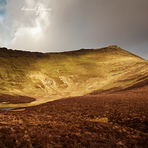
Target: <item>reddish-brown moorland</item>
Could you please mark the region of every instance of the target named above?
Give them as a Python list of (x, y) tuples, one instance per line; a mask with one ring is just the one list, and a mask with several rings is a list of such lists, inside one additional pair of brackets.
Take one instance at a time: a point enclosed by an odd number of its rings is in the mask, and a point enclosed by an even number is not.
[(5, 103), (5, 101), (8, 105), (10, 103), (11, 104), (15, 104), (26, 103), (30, 103), (36, 100), (37, 99), (25, 96), (17, 96), (19, 95), (16, 96), (3, 94), (1, 95), (0, 96), (0, 103)]
[(54, 147), (58, 148), (67, 147), (71, 148), (73, 147), (78, 148), (82, 147), (101, 148), (121, 148), (119, 147), (128, 148), (148, 148), (148, 86), (145, 82), (144, 86), (131, 88), (127, 90), (106, 94), (87, 95), (79, 97), (75, 97), (67, 98), (62, 99), (36, 106), (32, 107), (25, 108), (25, 110), (5, 111), (0, 111), (0, 147), (8, 147), (12, 148), (13, 147), (20, 148), (24, 147), (29, 148), (33, 147), (38, 148), (50, 148)]

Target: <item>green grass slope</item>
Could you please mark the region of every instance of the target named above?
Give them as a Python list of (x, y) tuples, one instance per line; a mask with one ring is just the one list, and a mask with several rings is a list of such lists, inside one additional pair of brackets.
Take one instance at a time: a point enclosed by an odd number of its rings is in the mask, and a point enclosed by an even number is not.
[(70, 96), (79, 96), (91, 93), (97, 93), (101, 91), (109, 90), (111, 91), (124, 89), (142, 81), (148, 79), (148, 62), (145, 60), (131, 53), (116, 46), (110, 46), (105, 48), (97, 49), (83, 49), (75, 51), (56, 53), (46, 53), (28, 52), (13, 50), (9, 50), (5, 48), (0, 48), (0, 94), (20, 95), (34, 97), (38, 100), (33, 104), (39, 104), (47, 101)]

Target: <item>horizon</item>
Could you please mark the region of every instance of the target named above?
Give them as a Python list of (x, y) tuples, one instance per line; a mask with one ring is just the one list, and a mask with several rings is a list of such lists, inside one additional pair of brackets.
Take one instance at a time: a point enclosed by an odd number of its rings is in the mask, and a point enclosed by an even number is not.
[[(65, 51), (58, 51), (60, 52), (56, 51), (51, 51), (47, 52), (49, 51), (44, 52), (40, 51), (31, 51), (27, 50), (15, 49), (10, 49), (6, 47), (0, 47), (0, 49), (4, 49), (3, 48), (7, 50), (17, 51), (24, 52), (40, 53), (44, 54), (47, 54), (54, 53), (52, 54), (57, 53), (73, 52), (83, 50), (94, 50), (108, 48), (113, 46), (117, 46), (116, 47), (124, 50), (130, 52), (128, 50), (124, 49), (123, 48), (116, 45), (109, 45), (109, 46), (98, 48), (92, 48), (86, 49), (84, 48), (71, 50)], [(147, 59), (145, 59), (142, 57), (138, 55), (131, 52), (130, 53), (134, 54), (134, 55), (139, 57), (147, 61), (148, 61)]]

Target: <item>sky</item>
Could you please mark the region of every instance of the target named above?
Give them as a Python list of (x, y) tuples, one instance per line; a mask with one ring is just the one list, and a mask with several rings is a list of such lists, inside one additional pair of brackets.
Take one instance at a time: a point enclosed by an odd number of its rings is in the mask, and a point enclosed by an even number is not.
[(10, 49), (24, 50), (26, 51), (49, 52), (58, 52), (76, 50), (83, 48), (87, 49), (98, 48), (106, 47), (112, 45), (116, 45), (135, 54), (140, 56), (148, 61), (148, 0), (0, 0), (0, 47), (6, 47)]

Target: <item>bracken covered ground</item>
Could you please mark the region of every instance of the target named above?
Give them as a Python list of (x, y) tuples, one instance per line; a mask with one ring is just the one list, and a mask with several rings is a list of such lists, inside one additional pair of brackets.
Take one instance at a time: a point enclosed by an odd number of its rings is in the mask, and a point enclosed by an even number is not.
[(62, 99), (36, 106), (32, 107), (25, 108), (25, 110), (4, 111), (0, 111), (0, 147), (21, 148), (25, 147), (28, 148), (34, 147), (37, 148), (51, 148), (53, 147), (58, 148), (62, 147), (77, 148), (91, 147), (92, 148), (133, 148), (147, 148), (148, 146), (148, 86), (146, 82), (143, 82), (143, 86), (140, 84), (141, 87), (135, 87), (125, 90), (107, 94), (103, 94), (87, 95), (79, 97), (74, 97)]
[(0, 103), (5, 103), (10, 104), (8, 103), (15, 104), (26, 103), (30, 103), (36, 100), (37, 99), (25, 96), (16, 96), (3, 94), (1, 95), (0, 96)]

